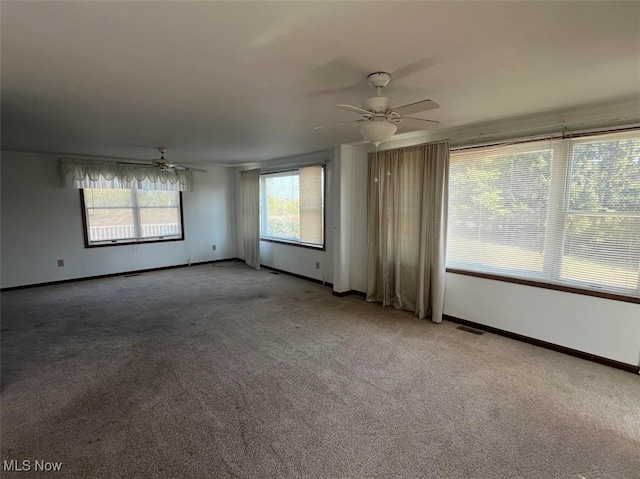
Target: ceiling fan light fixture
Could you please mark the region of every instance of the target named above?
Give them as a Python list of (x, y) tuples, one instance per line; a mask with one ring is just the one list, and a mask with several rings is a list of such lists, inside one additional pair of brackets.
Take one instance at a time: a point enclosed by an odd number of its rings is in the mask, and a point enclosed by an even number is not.
[(383, 120), (365, 121), (360, 127), (360, 132), (365, 139), (373, 143), (377, 147), (383, 142), (387, 141), (394, 135), (397, 130), (397, 126), (393, 123)]

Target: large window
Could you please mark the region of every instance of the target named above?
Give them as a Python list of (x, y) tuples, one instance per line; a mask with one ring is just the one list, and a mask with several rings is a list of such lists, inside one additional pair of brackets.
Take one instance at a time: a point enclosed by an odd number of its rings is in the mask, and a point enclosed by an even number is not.
[(277, 241), (318, 248), (324, 248), (324, 166), (311, 166), (284, 172), (262, 174), (260, 182), (260, 233), (263, 240)]
[(450, 191), (447, 257), (447, 268), (535, 281), (600, 292), (640, 298), (640, 134), (634, 132), (589, 137), (530, 142), (514, 145), (453, 151), (450, 160)]
[(177, 191), (130, 189), (108, 189), (86, 188), (81, 190), (84, 212), (84, 224), (86, 236), (86, 246), (97, 246), (141, 242), (178, 240), (182, 239), (181, 192)]

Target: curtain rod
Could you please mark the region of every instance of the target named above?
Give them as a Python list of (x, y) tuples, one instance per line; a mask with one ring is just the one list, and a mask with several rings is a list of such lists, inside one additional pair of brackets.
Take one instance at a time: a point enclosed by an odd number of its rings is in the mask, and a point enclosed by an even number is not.
[(387, 151), (398, 150), (408, 148), (414, 148), (424, 146), (432, 145), (441, 143), (450, 142), (450, 138), (444, 138), (446, 139), (435, 140), (422, 143), (403, 146), (392, 148), (370, 151), (368, 153), (384, 152)]
[(611, 129), (596, 129), (580, 130), (573, 132), (565, 131), (541, 135), (500, 140), (493, 142), (488, 142), (480, 144), (469, 144), (451, 148), (450, 151), (466, 151), (479, 148), (484, 148), (496, 146), (502, 146), (522, 144), (546, 140), (552, 140), (574, 138), (582, 138), (601, 135), (611, 133), (620, 133), (640, 130), (640, 124), (634, 124)]
[(330, 159), (326, 159), (322, 160), (318, 160), (305, 163), (296, 163), (279, 165), (275, 165), (271, 167), (263, 168), (258, 167), (254, 169), (259, 169), (261, 173), (277, 173), (282, 172), (293, 171), (301, 168), (315, 166), (324, 166), (330, 162)]
[(447, 139), (436, 140), (417, 144), (413, 145), (409, 145), (392, 148), (372, 151), (368, 151), (366, 155), (372, 155), (372, 154), (376, 155), (380, 153), (387, 153), (387, 152), (403, 150), (425, 146), (434, 145), (444, 143), (451, 143), (450, 139), (446, 138)]

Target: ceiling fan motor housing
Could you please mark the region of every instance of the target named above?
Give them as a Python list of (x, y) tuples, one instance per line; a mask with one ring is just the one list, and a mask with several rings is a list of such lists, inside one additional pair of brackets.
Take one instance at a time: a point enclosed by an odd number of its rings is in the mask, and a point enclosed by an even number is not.
[(391, 79), (391, 75), (386, 72), (377, 72), (370, 74), (367, 78), (370, 85), (377, 88), (380, 87), (385, 87), (389, 83)]
[(362, 108), (369, 111), (376, 113), (385, 113), (393, 109), (395, 105), (391, 98), (380, 96), (376, 96), (369, 98), (365, 99), (362, 103)]

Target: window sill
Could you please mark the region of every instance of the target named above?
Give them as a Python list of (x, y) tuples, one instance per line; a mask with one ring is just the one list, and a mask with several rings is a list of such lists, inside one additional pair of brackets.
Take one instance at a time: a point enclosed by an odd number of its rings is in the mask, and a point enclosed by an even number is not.
[(185, 237), (177, 237), (175, 238), (160, 239), (138, 240), (124, 240), (108, 241), (94, 244), (86, 243), (84, 248), (99, 248), (103, 247), (124, 246), (137, 245), (157, 243), (165, 243), (170, 242), (183, 241)]
[(291, 241), (287, 241), (282, 239), (275, 239), (271, 238), (261, 237), (259, 241), (266, 242), (280, 244), (297, 247), (315, 250), (318, 251), (325, 251), (325, 245), (315, 245)]
[(596, 291), (580, 288), (543, 282), (509, 277), (487, 273), (463, 270), (452, 268), (446, 268), (446, 272), (451, 273), (476, 277), (498, 281), (535, 287), (552, 290), (601, 298), (631, 303), (640, 304), (640, 298), (618, 294)]

